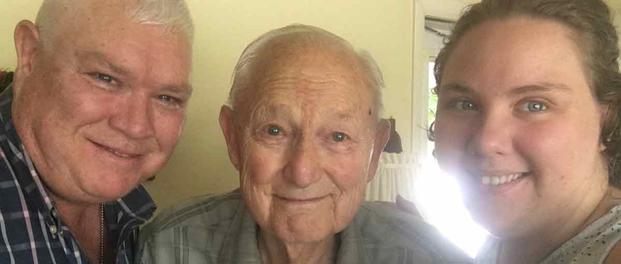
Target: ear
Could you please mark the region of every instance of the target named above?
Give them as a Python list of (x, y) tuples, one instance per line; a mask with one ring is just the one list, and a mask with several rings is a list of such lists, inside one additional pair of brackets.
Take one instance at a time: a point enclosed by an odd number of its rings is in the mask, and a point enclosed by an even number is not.
[(40, 40), (39, 33), (35, 25), (31, 21), (23, 20), (17, 24), (14, 33), (14, 42), (16, 50), (17, 60), (17, 65), (15, 71), (15, 88), (21, 87), (21, 84), (25, 78), (29, 76), (32, 71), (34, 60), (38, 50), (39, 40)]
[(223, 105), (220, 112), (219, 119), (219, 123), (226, 141), (229, 156), (230, 160), (234, 166), (239, 172), (240, 169), (240, 162), (241, 160), (239, 148), (240, 146), (238, 141), (237, 130), (233, 118), (233, 111), (229, 106)]
[(390, 130), (391, 126), (389, 121), (386, 119), (381, 119), (377, 125), (371, 159), (368, 173), (368, 177), (367, 181), (370, 182), (374, 178), (377, 169), (380, 156), (384, 149), (387, 143), (390, 136)]

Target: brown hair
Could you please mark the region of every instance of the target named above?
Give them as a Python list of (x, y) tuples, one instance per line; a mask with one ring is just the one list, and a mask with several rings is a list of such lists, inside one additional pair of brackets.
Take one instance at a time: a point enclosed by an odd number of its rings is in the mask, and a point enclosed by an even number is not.
[[(609, 184), (616, 186), (621, 186), (621, 162), (616, 162), (621, 159), (621, 92), (621, 76), (617, 59), (619, 58), (618, 35), (613, 25), (609, 7), (601, 0), (485, 0), (469, 7), (456, 23), (454, 30), (436, 59), (434, 71), (436, 82), (440, 85), (445, 65), (459, 41), (468, 31), (486, 21), (493, 20), (501, 20), (518, 16), (524, 16), (555, 21), (569, 27), (573, 32), (573, 38), (583, 55), (585, 68), (590, 76), (590, 84), (592, 92), (600, 104), (607, 107), (607, 116), (601, 131), (600, 138), (605, 147), (604, 153), (608, 159), (609, 175)], [(433, 126), (430, 130), (433, 139)]]
[(13, 78), (13, 72), (8, 71), (4, 71), (0, 70), (0, 91), (2, 91), (12, 82)]

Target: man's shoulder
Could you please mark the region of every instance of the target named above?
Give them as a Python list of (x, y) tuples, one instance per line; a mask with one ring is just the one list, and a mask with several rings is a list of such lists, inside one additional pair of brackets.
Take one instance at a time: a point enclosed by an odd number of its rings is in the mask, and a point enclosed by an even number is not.
[(382, 248), (390, 247), (397, 248), (401, 248), (414, 254), (425, 255), (435, 263), (438, 261), (441, 263), (472, 263), (472, 260), (454, 245), (443, 237), (436, 228), (425, 222), (420, 216), (406, 212), (397, 208), (394, 203), (384, 202), (364, 202), (354, 220), (359, 228), (366, 245), (381, 245)]
[(155, 233), (165, 230), (182, 226), (202, 225), (200, 226), (219, 224), (224, 220), (232, 218), (235, 214), (241, 202), (241, 195), (237, 192), (217, 195), (206, 195), (195, 197), (178, 205), (172, 207), (165, 210), (157, 216), (142, 229), (144, 233), (152, 232)]
[(244, 211), (241, 196), (237, 191), (222, 195), (206, 195), (195, 198), (164, 211), (143, 227), (140, 232), (138, 256), (141, 263), (174, 263), (180, 254), (187, 254), (192, 256), (192, 261), (204, 262), (215, 261), (223, 243), (227, 238), (230, 228), (234, 228), (236, 216)]

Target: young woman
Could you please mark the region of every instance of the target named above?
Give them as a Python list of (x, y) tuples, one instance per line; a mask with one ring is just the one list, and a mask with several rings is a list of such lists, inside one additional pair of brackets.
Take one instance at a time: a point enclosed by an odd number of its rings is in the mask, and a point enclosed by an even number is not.
[(617, 60), (619, 54), (616, 31), (612, 25), (609, 9), (602, 0), (484, 0), (468, 9), (458, 21), (451, 37), (437, 59), (435, 73), (438, 85), (436, 91), (439, 97), (436, 123), (431, 132), (436, 142), (436, 155), (441, 167), (457, 177), (463, 190), (465, 201), (474, 218), (489, 230), (494, 237), (476, 259), (480, 263), (621, 263), (621, 193), (618, 188), (621, 181), (619, 109), (621, 81)]

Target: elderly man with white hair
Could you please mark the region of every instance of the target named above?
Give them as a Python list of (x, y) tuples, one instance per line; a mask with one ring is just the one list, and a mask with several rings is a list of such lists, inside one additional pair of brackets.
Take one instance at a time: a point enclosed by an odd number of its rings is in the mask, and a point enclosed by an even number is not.
[(14, 35), (18, 61), (13, 82), (0, 95), (0, 259), (0, 263), (134, 263), (137, 227), (151, 216), (156, 206), (140, 184), (163, 166), (170, 156), (182, 130), (186, 105), (191, 93), (189, 78), (191, 64), (192, 22), (184, 0), (44, 0), (35, 23), (24, 20), (17, 24)]
[(140, 263), (463, 263), (468, 261), (460, 252), (440, 238), (437, 232), (414, 217), (385, 204), (363, 202), (365, 186), (375, 173), (379, 157), (388, 139), (390, 124), (380, 118), (382, 77), (378, 68), (369, 55), (356, 52), (347, 41), (329, 32), (312, 26), (293, 25), (268, 32), (249, 45), (242, 54), (237, 65), (228, 104), (221, 108), (220, 123), (227, 143), (230, 160), (239, 172), (240, 189), (227, 194), (203, 197), (161, 215), (144, 229)]

